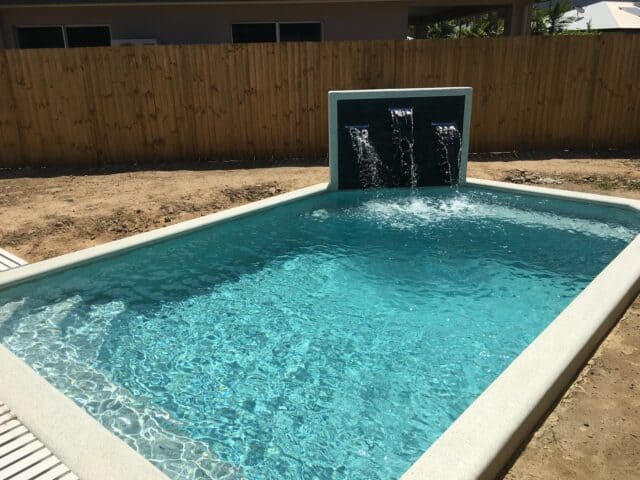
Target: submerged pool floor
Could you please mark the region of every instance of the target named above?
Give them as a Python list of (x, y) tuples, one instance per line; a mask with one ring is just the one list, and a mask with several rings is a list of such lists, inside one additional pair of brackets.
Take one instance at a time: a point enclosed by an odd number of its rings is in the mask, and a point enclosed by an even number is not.
[(175, 480), (218, 478), (281, 479), (397, 479), (462, 412), (640, 230), (640, 219), (629, 210), (464, 188), (459, 190), (439, 189), (328, 193), (31, 282), (0, 293), (0, 341)]

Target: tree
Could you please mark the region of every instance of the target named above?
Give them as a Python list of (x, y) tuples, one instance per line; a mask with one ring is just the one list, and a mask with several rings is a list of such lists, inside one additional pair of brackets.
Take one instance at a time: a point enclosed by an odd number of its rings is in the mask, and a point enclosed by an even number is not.
[(504, 34), (504, 18), (498, 10), (478, 15), (468, 18), (468, 20), (462, 27), (461, 37), (480, 37), (499, 36)]
[[(412, 35), (417, 38), (450, 38), (473, 37), (484, 37), (499, 36), (504, 34), (504, 10), (498, 9), (492, 11), (451, 20), (446, 20), (424, 25), (414, 25), (411, 31)], [(531, 25), (531, 32), (535, 35), (555, 35), (564, 33), (568, 25), (576, 19), (565, 14), (573, 8), (570, 0), (548, 0), (550, 1), (537, 3), (533, 9)]]
[(565, 31), (567, 26), (575, 20), (575, 18), (564, 15), (573, 8), (571, 4), (568, 0), (551, 0), (547, 2), (540, 3), (534, 6), (531, 25), (531, 32), (535, 35), (554, 35), (559, 34)]
[(416, 26), (416, 38), (423, 38), (432, 39), (435, 38), (453, 38), (457, 37), (457, 25), (452, 21), (441, 21), (438, 22), (421, 26)]

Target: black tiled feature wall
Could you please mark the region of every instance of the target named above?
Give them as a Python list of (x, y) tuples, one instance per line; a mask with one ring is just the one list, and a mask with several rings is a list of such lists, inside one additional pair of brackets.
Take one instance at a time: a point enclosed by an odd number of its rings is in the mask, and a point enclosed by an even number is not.
[(369, 139), (379, 155), (384, 167), (380, 173), (383, 187), (411, 187), (409, 177), (400, 164), (396, 154), (397, 149), (392, 137), (393, 133), (390, 109), (413, 108), (414, 136), (414, 157), (417, 170), (417, 187), (450, 185), (450, 178), (458, 179), (457, 155), (460, 146), (458, 141), (450, 147), (449, 156), (452, 160), (450, 173), (443, 166), (442, 148), (439, 144), (434, 124), (454, 124), (460, 133), (460, 142), (463, 137), (463, 125), (465, 102), (464, 94), (447, 96), (341, 100), (337, 100), (338, 144), (338, 189), (357, 189), (364, 188), (359, 177), (359, 168), (356, 154), (354, 153), (348, 127), (368, 125)]

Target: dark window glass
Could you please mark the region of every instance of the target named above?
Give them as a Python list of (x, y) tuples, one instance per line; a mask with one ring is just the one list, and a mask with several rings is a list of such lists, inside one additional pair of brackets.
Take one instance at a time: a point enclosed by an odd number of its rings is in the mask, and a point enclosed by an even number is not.
[(53, 26), (51, 27), (21, 27), (17, 28), (18, 42), (20, 48), (65, 48), (62, 28), (58, 26)]
[(111, 46), (111, 40), (109, 27), (105, 26), (68, 26), (66, 29), (68, 47), (88, 47)]
[(233, 24), (232, 29), (233, 43), (251, 43), (276, 42), (276, 23), (257, 23), (255, 24)]
[(322, 41), (321, 23), (282, 23), (279, 25), (280, 29), (280, 41), (283, 42)]

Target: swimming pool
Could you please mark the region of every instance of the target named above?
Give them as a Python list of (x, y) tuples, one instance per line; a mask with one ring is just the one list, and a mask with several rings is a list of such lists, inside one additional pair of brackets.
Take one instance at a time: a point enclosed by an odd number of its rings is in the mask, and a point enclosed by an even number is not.
[(329, 192), (61, 272), (1, 292), (0, 341), (120, 437), (173, 478), (398, 478), (511, 362), (640, 231), (640, 220), (633, 210), (468, 187), (401, 190)]

